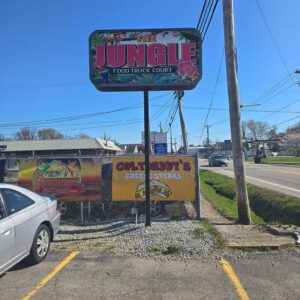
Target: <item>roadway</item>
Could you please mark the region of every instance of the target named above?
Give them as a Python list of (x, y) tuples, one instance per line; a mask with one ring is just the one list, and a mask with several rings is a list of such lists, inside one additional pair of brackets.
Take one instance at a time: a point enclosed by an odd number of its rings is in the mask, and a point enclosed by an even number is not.
[[(300, 198), (300, 167), (294, 167), (273, 165), (249, 163), (245, 162), (246, 177), (246, 181), (261, 187), (264, 187), (282, 193)], [(199, 160), (200, 169), (204, 169), (213, 171), (226, 176), (233, 177), (233, 164), (232, 159), (229, 163), (228, 167), (208, 167), (208, 161), (203, 159)]]

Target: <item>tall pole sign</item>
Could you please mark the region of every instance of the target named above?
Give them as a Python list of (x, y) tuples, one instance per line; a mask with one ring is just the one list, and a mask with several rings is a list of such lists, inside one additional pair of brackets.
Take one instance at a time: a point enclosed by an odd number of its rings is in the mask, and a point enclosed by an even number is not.
[(120, 30), (99, 30), (92, 33), (89, 39), (90, 67), (90, 78), (95, 87), (101, 91), (144, 91), (145, 152), (146, 222), (145, 226), (150, 226), (151, 222), (150, 215), (150, 139), (149, 112), (149, 91), (172, 90), (189, 90), (194, 88), (201, 79), (202, 73), (201, 35), (197, 29), (189, 28), (178, 28), (174, 29), (152, 29)]

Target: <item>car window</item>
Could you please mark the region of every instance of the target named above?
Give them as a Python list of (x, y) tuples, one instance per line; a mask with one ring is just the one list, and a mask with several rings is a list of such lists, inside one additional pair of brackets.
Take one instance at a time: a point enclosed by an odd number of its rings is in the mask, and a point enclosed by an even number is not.
[(1, 196), (0, 197), (0, 221), (6, 217), (6, 213), (5, 209), (4, 204), (2, 201)]
[(8, 189), (2, 189), (1, 192), (3, 196), (6, 206), (8, 215), (11, 215), (33, 204), (34, 202), (33, 200), (21, 193), (14, 190)]

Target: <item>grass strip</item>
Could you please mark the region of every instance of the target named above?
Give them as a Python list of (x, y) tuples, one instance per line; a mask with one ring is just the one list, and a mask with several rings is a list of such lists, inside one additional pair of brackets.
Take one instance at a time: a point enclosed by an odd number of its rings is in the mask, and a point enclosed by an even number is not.
[[(221, 248), (225, 246), (225, 242), (222, 236), (218, 230), (207, 220), (205, 219), (201, 219), (202, 220), (196, 222), (199, 222), (201, 225), (201, 227), (199, 227), (195, 228), (194, 233), (194, 237), (197, 238), (201, 238), (205, 231), (206, 232), (207, 232), (213, 236), (214, 236), (215, 240), (217, 246)], [(200, 237), (199, 235), (200, 233)]]
[[(270, 223), (289, 224), (300, 225), (300, 199), (286, 195), (263, 188), (261, 188), (251, 184), (247, 184), (251, 213), (252, 222), (256, 224), (262, 224), (265, 222)], [(236, 220), (238, 219), (237, 208), (235, 197), (234, 180), (226, 176), (209, 171), (203, 170), (200, 173), (202, 191), (204, 195), (222, 215), (229, 219)]]
[(267, 157), (262, 159), (262, 163), (300, 163), (300, 157)]
[[(207, 174), (205, 170), (200, 176), (201, 180), (201, 190), (207, 200), (211, 202), (213, 206), (217, 209), (218, 212), (226, 218), (230, 220), (237, 221), (238, 219), (238, 214), (236, 201), (234, 200), (235, 192), (231, 195), (234, 197), (225, 196), (221, 194), (225, 194), (230, 195), (229, 191), (223, 192), (221, 190), (220, 180), (218, 180), (216, 185), (214, 186), (206, 182), (206, 179), (210, 179), (209, 182), (211, 182), (211, 178), (216, 173), (211, 174)], [(251, 219), (254, 224), (263, 224), (265, 223), (263, 219), (257, 215), (251, 210)], [(229, 187), (229, 190), (233, 190), (231, 186), (233, 182), (230, 184), (230, 179), (224, 176), (226, 186)], [(211, 173), (213, 172), (207, 171)], [(228, 182), (227, 178), (229, 179)]]

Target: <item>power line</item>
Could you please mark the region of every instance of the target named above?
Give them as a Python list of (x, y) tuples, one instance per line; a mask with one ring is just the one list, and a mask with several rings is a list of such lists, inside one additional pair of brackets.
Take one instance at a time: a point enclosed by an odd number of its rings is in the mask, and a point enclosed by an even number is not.
[(213, 16), (215, 12), (216, 6), (217, 8), (218, 0), (216, 0), (213, 10), (211, 15), (207, 26), (204, 32), (203, 36), (202, 41), (204, 41), (206, 34), (211, 23)]
[[(97, 117), (97, 116), (109, 114), (122, 111), (125, 111), (142, 107), (142, 104), (137, 103), (129, 106), (127, 106), (112, 110), (103, 112), (99, 112), (90, 114), (77, 115), (73, 116), (68, 116), (57, 118), (42, 120), (31, 121), (12, 123), (5, 123), (0, 124), (0, 127), (4, 128), (8, 127), (33, 126), (50, 124), (78, 120), (88, 118)], [(152, 99), (149, 101), (153, 101), (157, 99), (162, 97), (161, 95)], [(166, 93), (168, 94), (164, 94), (164, 96), (171, 94), (172, 93)]]
[[(269, 101), (270, 99), (268, 100), (266, 99), (262, 101), (260, 101), (266, 97), (274, 97), (278, 95), (287, 89), (287, 88), (285, 88), (282, 90), (278, 91), (278, 89), (284, 86), (288, 82), (292, 79), (292, 75), (288, 75), (265, 92), (254, 101), (257, 101), (252, 104), (263, 104)], [(226, 118), (211, 124), (212, 126), (223, 123), (229, 120), (229, 118)], [(257, 110), (253, 109), (250, 109), (244, 110), (243, 108), (243, 112), (254, 112)], [(289, 89), (289, 87), (295, 84), (293, 83), (292, 85), (288, 86)], [(277, 92), (275, 95), (274, 93), (277, 91)]]
[(283, 111), (284, 109), (289, 107), (299, 102), (300, 100), (300, 99), (298, 99), (280, 108), (279, 110), (271, 112), (271, 113), (265, 116), (258, 120), (269, 118), (267, 117), (269, 117), (277, 113), (279, 113)]
[[(265, 92), (260, 96), (256, 98), (254, 104), (262, 104), (268, 101), (270, 101), (265, 99), (265, 98), (274, 97), (294, 85), (294, 83), (293, 83), (287, 87), (286, 87), (282, 90), (278, 91), (281, 87), (285, 86), (293, 77), (294, 76), (290, 75), (286, 77), (279, 82), (277, 83)], [(276, 92), (277, 92), (275, 95), (273, 94)], [(262, 100), (264, 99), (266, 100)]]
[(168, 126), (169, 126), (170, 118), (172, 114), (172, 112), (175, 108), (176, 104), (175, 98), (173, 98), (172, 103), (170, 108), (169, 113), (167, 117), (163, 127), (164, 127), (164, 131), (166, 131)]
[(200, 31), (202, 38), (202, 42), (204, 41), (206, 34), (210, 25), (216, 9), (218, 2), (218, 0), (208, 0), (210, 1), (205, 0), (201, 10), (199, 19), (198, 20), (196, 28)]
[[(243, 109), (243, 112), (257, 112), (266, 113), (264, 112), (271, 113), (278, 113), (276, 112), (288, 113), (292, 114), (296, 113), (300, 113), (300, 111), (290, 111), (272, 110), (257, 110), (259, 109), (251, 110)], [(185, 109), (196, 110), (207, 110), (210, 108), (208, 107), (198, 107), (186, 106), (181, 107)], [(209, 110), (214, 111), (227, 111), (230, 109), (228, 108), (212, 108)], [(156, 105), (151, 105), (149, 106), (156, 107), (163, 107), (167, 108), (170, 106)]]
[(205, 14), (204, 11), (206, 8), (206, 6), (207, 0), (205, 0), (203, 5), (202, 8), (199, 19), (198, 20), (196, 28), (199, 29), (200, 25), (201, 27), (200, 23), (203, 19), (202, 18), (203, 14)]
[(260, 5), (258, 0), (256, 0), (256, 3), (258, 7), (260, 13), (263, 19), (265, 25), (269, 34), (276, 49), (281, 61), (284, 66), (284, 67), (289, 75), (291, 75), (291, 73), (288, 68), (286, 63), (277, 44), (270, 28), (267, 21), (263, 11)]
[(206, 24), (209, 17), (211, 13), (211, 11), (213, 4), (213, 0), (210, 0), (207, 6), (208, 7), (207, 12), (207, 14), (206, 14), (202, 23), (202, 27), (201, 25), (199, 29), (202, 35), (202, 33), (203, 33), (206, 27)]
[(300, 115), (297, 116), (284, 121), (280, 122), (276, 124), (272, 125), (272, 127), (280, 125), (286, 123), (295, 119), (300, 118)]
[(121, 108), (103, 112), (100, 112), (89, 114), (80, 115), (72, 116), (57, 118), (43, 120), (29, 121), (16, 123), (12, 123), (0, 124), (0, 127), (19, 126), (31, 126), (31, 123), (33, 126), (38, 125), (42, 125), (50, 123), (57, 123), (61, 122), (72, 121), (87, 118), (89, 118), (102, 115), (109, 114), (121, 111), (126, 111), (128, 110), (138, 108), (143, 106), (139, 104), (136, 105), (135, 105), (128, 106)]
[[(170, 107), (172, 101), (173, 101), (172, 97), (173, 97), (172, 93), (171, 95), (167, 101), (163, 104), (159, 110), (152, 115), (150, 119), (153, 121), (154, 120), (158, 119), (167, 109), (168, 108)], [(151, 106), (153, 106), (152, 104)]]
[(174, 119), (178, 109), (178, 102), (176, 102), (173, 112), (169, 120), (169, 122), (167, 126), (169, 126), (167, 129), (164, 130), (167, 132), (170, 130), (170, 126), (172, 125), (174, 121)]
[(223, 61), (224, 53), (224, 48), (223, 48), (218, 72), (215, 84), (212, 97), (210, 103), (207, 113), (202, 130), (201, 136), (200, 139), (200, 143), (204, 132), (204, 131), (208, 118), (213, 102), (215, 95), (217, 87), (219, 80), (221, 70)]
[(78, 82), (66, 83), (62, 83), (44, 84), (39, 84), (25, 85), (7, 86), (0, 86), (0, 89), (12, 89), (21, 88), (19, 89), (26, 88), (36, 88), (53, 87), (69, 86), (76, 85), (83, 85), (90, 84), (90, 82), (88, 81), (84, 82)]
[[(22, 101), (27, 100), (36, 100), (40, 101), (47, 100), (57, 100), (57, 98), (60, 98), (61, 100), (66, 99), (79, 99), (94, 98), (99, 99), (99, 94), (97, 95), (84, 95), (78, 96), (78, 95), (58, 97), (41, 97), (37, 96), (31, 97), (11, 97), (7, 98), (7, 97), (0, 98), (1, 101), (7, 101), (18, 100)], [(173, 92), (168, 92), (161, 95), (151, 99), (149, 100), (151, 101), (164, 97), (171, 94)], [(205, 92), (210, 93), (209, 91), (205, 91)]]
[[(65, 129), (60, 131), (63, 132), (76, 131), (83, 130), (92, 129), (96, 129), (110, 127), (115, 127), (120, 126), (131, 125), (136, 124), (143, 123), (143, 121), (135, 121), (133, 122), (125, 122), (117, 124), (111, 124), (99, 126), (85, 127), (79, 128)], [(3, 135), (7, 135), (12, 136), (16, 133), (7, 133)], [(32, 128), (34, 127), (29, 127)]]
[[(93, 122), (83, 123), (61, 124), (55, 125), (55, 128), (59, 127), (63, 127), (80, 126), (90, 125), (101, 124), (108, 124), (106, 125), (112, 124), (128, 122), (138, 121), (142, 121), (144, 119), (130, 119), (126, 120), (117, 120), (107, 121)], [(1, 132), (3, 132), (3, 130), (19, 129), (23, 127), (21, 126), (19, 127), (9, 127), (1, 128)], [(38, 130), (40, 127), (30, 126), (30, 128)]]
[[(215, 0), (208, 0), (210, 1), (205, 0), (197, 23), (197, 28), (200, 32), (202, 36), (202, 41), (204, 41), (205, 36), (210, 25), (217, 5), (218, 4), (218, 0), (214, 1)], [(174, 106), (174, 101), (173, 103), (166, 121), (164, 125), (165, 131), (169, 131), (172, 124), (174, 120), (176, 113), (178, 109), (178, 101), (176, 106)], [(221, 62), (221, 66), (222, 64), (224, 50), (223, 50)], [(215, 95), (215, 90), (214, 90), (212, 99), (213, 101), (213, 99)], [(220, 70), (219, 71), (217, 81), (219, 80)], [(209, 114), (209, 109), (208, 111), (207, 118)], [(168, 129), (166, 129), (168, 125), (169, 126)], [(173, 114), (172, 111), (172, 107), (173, 109)], [(212, 102), (211, 103), (210, 107), (212, 104)]]

